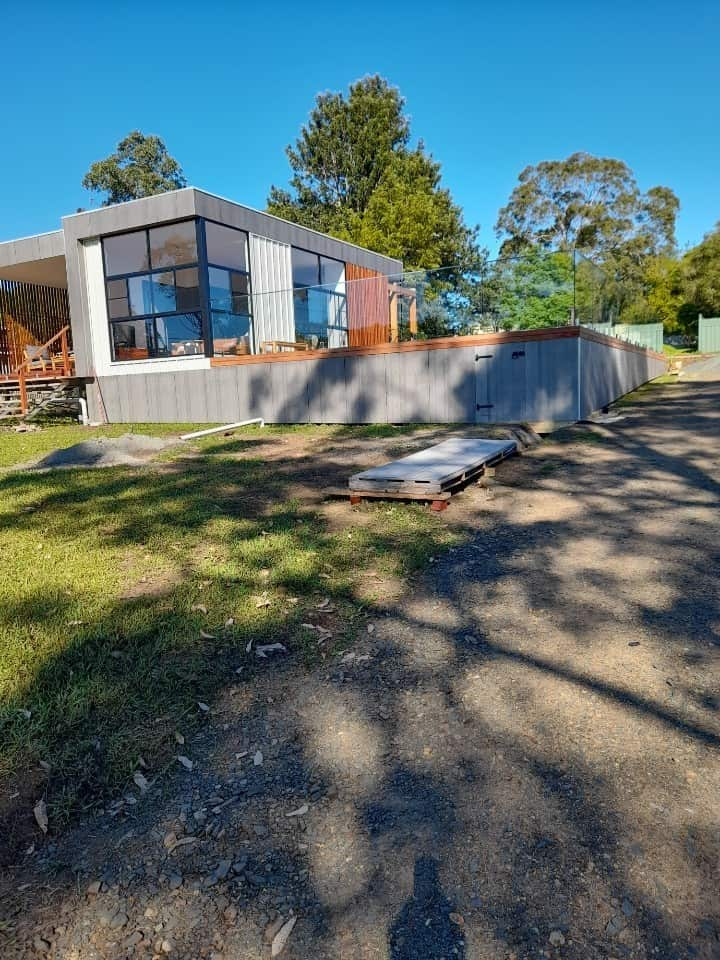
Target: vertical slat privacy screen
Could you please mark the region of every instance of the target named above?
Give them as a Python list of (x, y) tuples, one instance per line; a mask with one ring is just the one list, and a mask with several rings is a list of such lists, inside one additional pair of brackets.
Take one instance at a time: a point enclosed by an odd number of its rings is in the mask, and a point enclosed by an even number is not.
[(10, 374), (24, 359), (24, 348), (29, 345), (39, 345), (45, 343), (70, 322), (68, 295), (65, 289), (4, 280), (0, 280), (0, 374)]

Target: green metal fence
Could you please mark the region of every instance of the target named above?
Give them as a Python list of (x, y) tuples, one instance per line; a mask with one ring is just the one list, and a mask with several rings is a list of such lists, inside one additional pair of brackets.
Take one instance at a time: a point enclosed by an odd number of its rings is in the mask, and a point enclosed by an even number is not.
[(655, 351), (661, 353), (663, 352), (663, 326), (661, 322), (652, 324), (617, 324), (613, 327), (612, 335), (618, 338)]
[(707, 318), (700, 315), (698, 325), (698, 351), (701, 353), (711, 353), (720, 352), (720, 317)]
[[(599, 333), (618, 338), (655, 351), (659, 353), (663, 352), (663, 323), (645, 324), (628, 324), (592, 323), (585, 326)], [(715, 349), (720, 350), (720, 346)]]

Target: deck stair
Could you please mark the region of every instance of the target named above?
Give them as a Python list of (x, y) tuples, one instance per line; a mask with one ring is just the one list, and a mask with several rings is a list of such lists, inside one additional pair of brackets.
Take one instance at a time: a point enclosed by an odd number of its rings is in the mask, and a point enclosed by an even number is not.
[(74, 376), (74, 357), (69, 347), (70, 326), (66, 325), (43, 344), (26, 349), (27, 358), (8, 375), (0, 376), (0, 420), (18, 416), (24, 419), (31, 419), (43, 411), (58, 408), (78, 409), (78, 388), (81, 381)]
[(80, 382), (74, 378), (37, 378), (26, 382), (26, 409), (23, 411), (22, 390), (17, 380), (0, 381), (0, 421), (12, 418), (19, 418), (25, 421), (31, 421), (43, 413), (66, 413), (72, 415), (77, 414), (79, 407), (78, 399)]

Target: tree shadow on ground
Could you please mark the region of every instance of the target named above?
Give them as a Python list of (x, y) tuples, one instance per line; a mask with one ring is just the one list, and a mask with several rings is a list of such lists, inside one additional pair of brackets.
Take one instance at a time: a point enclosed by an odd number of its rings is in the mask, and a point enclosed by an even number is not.
[[(644, 399), (625, 423), (592, 444), (574, 441), (572, 432), (505, 469), (489, 505), (469, 491), (461, 521), (473, 534), (417, 575), (400, 602), (376, 603), (350, 648), (307, 672), (298, 672), (299, 646), (284, 616), (271, 628), (297, 656), (276, 662), (245, 656), (243, 643), (231, 643), (216, 678), (204, 686), (202, 671), (225, 645), (179, 647), (177, 684), (198, 666), (198, 682), (187, 686), (188, 703), (207, 697), (209, 714), (194, 710), (183, 747), (194, 767), (171, 775), (149, 763), (147, 796), (128, 784), (111, 807), (65, 838), (56, 838), (7, 872), (7, 901), (18, 936), (39, 931), (69, 952), (73, 936), (92, 931), (100, 956), (121, 957), (135, 935), (152, 947), (158, 924), (191, 957), (213, 949), (221, 955), (262, 956), (262, 931), (274, 913), (300, 916), (285, 954), (290, 957), (506, 957), (639, 958), (714, 958), (720, 924), (712, 877), (717, 859), (718, 722), (713, 704), (719, 611), (712, 455), (703, 456), (720, 390), (683, 394), (679, 414)], [(176, 599), (149, 605), (149, 626), (130, 623), (123, 636), (128, 648), (114, 681), (120, 684), (134, 652), (165, 631)], [(321, 566), (307, 556), (300, 566), (281, 571), (294, 592), (327, 596), (338, 608), (352, 593), (328, 580), (317, 590)], [(234, 511), (218, 476), (197, 493), (187, 523), (211, 537), (214, 517), (202, 502), (208, 490)], [(142, 513), (124, 519), (106, 533), (109, 542), (134, 543), (147, 527)], [(246, 535), (261, 544), (278, 489), (258, 491), (259, 514)], [(176, 488), (149, 527), (159, 543), (170, 534)], [(237, 570), (218, 569), (213, 605), (234, 588), (248, 589)], [(46, 902), (67, 907), (74, 919), (62, 935), (52, 932)], [(8, 613), (8, 621), (51, 613), (38, 596)], [(42, 908), (11, 889), (29, 875), (47, 899)], [(371, 550), (398, 551), (403, 532), (378, 532)], [(92, 628), (98, 637), (116, 628), (118, 611), (105, 611)], [(110, 478), (97, 495), (123, 501), (127, 491)], [(103, 911), (129, 918), (115, 933), (103, 923)], [(358, 547), (353, 540), (334, 560), (348, 565)], [(95, 878), (108, 887), (88, 898), (84, 889)], [(241, 637), (271, 636), (250, 622)], [(309, 519), (289, 512), (282, 531)], [(550, 451), (561, 469), (542, 470)], [(170, 834), (190, 841), (173, 849)]]

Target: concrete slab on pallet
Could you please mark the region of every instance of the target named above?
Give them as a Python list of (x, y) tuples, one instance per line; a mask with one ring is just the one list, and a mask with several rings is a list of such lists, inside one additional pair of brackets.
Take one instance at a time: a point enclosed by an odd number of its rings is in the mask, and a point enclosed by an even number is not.
[(424, 493), (429, 495), (442, 492), (485, 467), (494, 464), (517, 451), (517, 443), (513, 440), (500, 440), (477, 438), (452, 438), (400, 459), (354, 475), (349, 480), (349, 490)]

